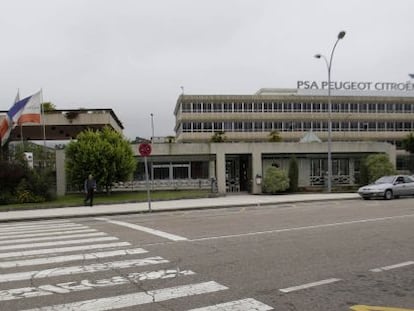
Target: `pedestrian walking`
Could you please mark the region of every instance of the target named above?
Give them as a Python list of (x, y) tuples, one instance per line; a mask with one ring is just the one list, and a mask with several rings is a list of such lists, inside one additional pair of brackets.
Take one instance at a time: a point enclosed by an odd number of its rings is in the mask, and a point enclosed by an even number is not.
[(85, 206), (88, 202), (89, 200), (89, 206), (93, 206), (93, 201), (94, 193), (96, 189), (96, 182), (92, 174), (90, 174), (84, 183), (84, 190), (86, 194), (86, 196), (84, 200)]

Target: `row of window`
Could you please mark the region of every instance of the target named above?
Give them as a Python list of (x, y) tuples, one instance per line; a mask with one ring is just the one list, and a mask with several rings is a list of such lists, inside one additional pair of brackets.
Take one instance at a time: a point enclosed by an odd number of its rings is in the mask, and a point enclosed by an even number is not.
[[(184, 113), (239, 113), (243, 112), (248, 113), (284, 112), (288, 113), (295, 112), (315, 112), (313, 113), (328, 112), (329, 107), (327, 103), (312, 103), (272, 102), (250, 103), (236, 103), (182, 103), (181, 110)], [(409, 103), (405, 104), (399, 103), (347, 103), (332, 103), (332, 112), (349, 113), (414, 113), (414, 103)]]
[[(306, 122), (294, 121), (266, 122), (239, 122), (183, 122), (178, 132), (262, 132), (281, 131), (279, 132), (308, 131), (328, 131), (328, 121), (304, 121)], [(413, 121), (402, 122), (398, 121), (383, 122), (379, 121), (373, 121), (367, 122), (359, 121), (332, 121), (332, 131), (414, 131), (414, 126)]]
[[(188, 179), (207, 179), (209, 176), (209, 163), (206, 161), (193, 161), (189, 162), (177, 162), (149, 163), (149, 174), (151, 179), (158, 180), (165, 180)], [(137, 180), (145, 180), (145, 170), (142, 162), (138, 163), (138, 167), (135, 178)]]

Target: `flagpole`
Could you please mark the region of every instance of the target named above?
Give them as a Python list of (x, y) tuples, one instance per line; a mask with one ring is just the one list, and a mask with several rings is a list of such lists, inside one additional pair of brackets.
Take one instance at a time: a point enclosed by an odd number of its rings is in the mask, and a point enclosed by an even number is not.
[(46, 147), (46, 137), (45, 122), (44, 113), (43, 96), (43, 92), (41, 88), (40, 93), (40, 100), (41, 110), (41, 114), (43, 129), (43, 139), (44, 147)]

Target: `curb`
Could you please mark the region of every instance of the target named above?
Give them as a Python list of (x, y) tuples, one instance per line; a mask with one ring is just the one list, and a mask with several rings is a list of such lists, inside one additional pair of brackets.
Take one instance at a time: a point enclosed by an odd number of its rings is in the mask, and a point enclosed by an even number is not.
[(52, 215), (47, 215), (36, 217), (12, 217), (5, 219), (0, 219), (0, 223), (31, 221), (35, 221), (56, 219), (77, 218), (85, 218), (89, 217), (122, 215), (141, 214), (163, 213), (167, 212), (188, 211), (207, 209), (219, 209), (228, 208), (247, 207), (274, 206), (298, 203), (326, 202), (335, 201), (356, 200), (360, 199), (356, 197), (354, 198), (328, 198), (302, 199), (280, 202), (259, 202), (255, 204), (253, 203), (225, 204), (220, 205), (198, 206), (189, 207), (163, 208), (155, 210), (153, 208), (151, 211), (147, 210), (125, 211), (101, 212), (93, 212), (85, 214)]

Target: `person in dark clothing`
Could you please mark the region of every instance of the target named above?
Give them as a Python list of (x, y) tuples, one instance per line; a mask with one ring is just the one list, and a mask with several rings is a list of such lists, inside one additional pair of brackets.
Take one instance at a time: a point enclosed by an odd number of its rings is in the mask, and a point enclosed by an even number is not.
[(84, 183), (84, 190), (86, 194), (86, 196), (84, 200), (85, 206), (89, 200), (89, 206), (93, 206), (93, 201), (94, 193), (96, 189), (96, 182), (92, 174), (90, 174)]

